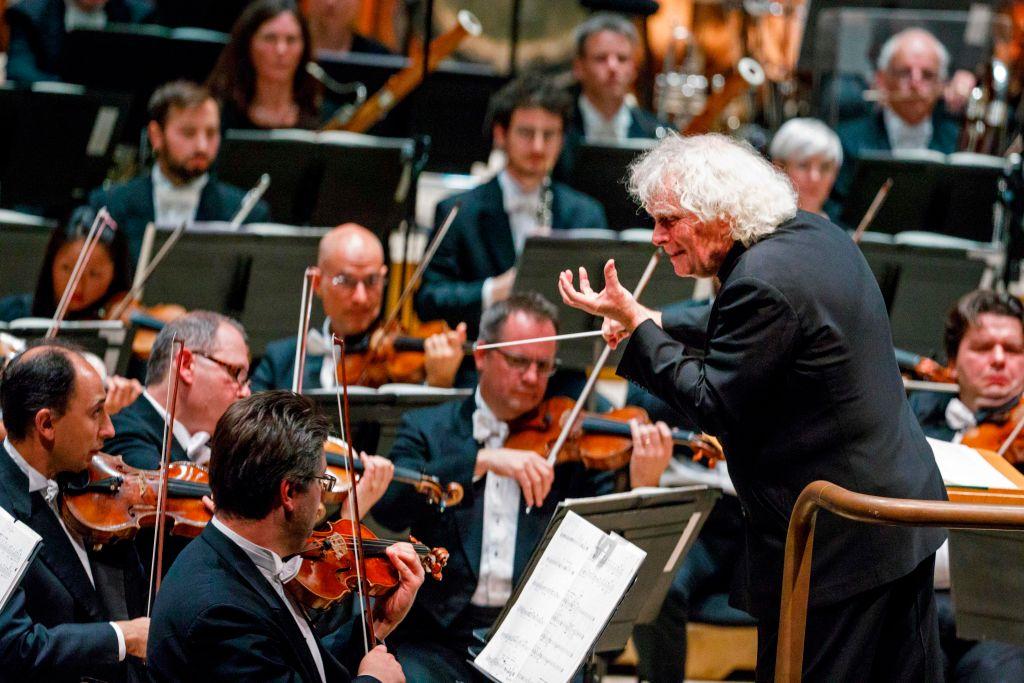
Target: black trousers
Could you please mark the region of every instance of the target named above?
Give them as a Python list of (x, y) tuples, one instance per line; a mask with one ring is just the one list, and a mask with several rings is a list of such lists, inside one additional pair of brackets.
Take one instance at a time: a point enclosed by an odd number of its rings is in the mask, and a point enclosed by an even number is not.
[[(928, 682), (944, 680), (933, 586), (934, 554), (906, 576), (837, 603), (809, 610), (804, 648), (803, 681), (852, 682), (871, 681)], [(778, 621), (766, 621), (758, 625), (757, 682), (773, 681), (778, 633)]]

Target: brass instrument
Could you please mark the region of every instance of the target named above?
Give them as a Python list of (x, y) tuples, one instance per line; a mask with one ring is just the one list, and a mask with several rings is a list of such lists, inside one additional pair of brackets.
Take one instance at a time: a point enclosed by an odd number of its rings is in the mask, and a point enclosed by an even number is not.
[[(697, 116), (693, 118), (683, 131), (684, 135), (702, 134), (711, 131), (716, 122), (729, 105), (737, 98), (764, 83), (765, 79), (764, 71), (757, 61), (748, 57), (739, 60), (735, 68), (722, 78), (720, 87), (713, 87), (712, 93), (707, 99), (705, 109)], [(734, 126), (726, 125), (730, 128), (738, 128), (738, 124)], [(713, 78), (712, 84), (716, 86)]]
[(672, 44), (666, 49), (662, 71), (655, 76), (654, 93), (655, 108), (659, 118), (673, 124), (678, 130), (688, 125), (691, 120), (705, 109), (710, 81), (704, 74), (704, 59), (699, 47), (688, 30), (681, 24), (677, 24), (672, 32)]
[[(322, 130), (343, 130), (351, 132), (364, 133), (380, 120), (420, 84), (424, 74), (424, 69), (421, 55), (417, 53), (411, 57), (409, 65), (389, 78), (383, 87), (361, 106), (354, 113), (347, 121), (331, 120)], [(433, 71), (441, 61), (451, 54), (463, 39), (469, 35), (478, 36), (482, 31), (482, 27), (478, 19), (466, 9), (458, 13), (458, 24), (431, 41), (426, 69), (427, 73)]]

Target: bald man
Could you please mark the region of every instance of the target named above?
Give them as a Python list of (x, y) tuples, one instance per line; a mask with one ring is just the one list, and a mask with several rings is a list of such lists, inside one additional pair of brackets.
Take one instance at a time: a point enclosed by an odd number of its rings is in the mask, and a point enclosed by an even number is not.
[[(334, 386), (335, 380), (332, 363), (323, 361), (331, 356), (330, 341), (332, 333), (345, 338), (348, 349), (367, 343), (380, 317), (387, 272), (383, 247), (377, 237), (365, 227), (348, 222), (326, 233), (319, 244), (317, 269), (320, 273), (320, 283), (316, 293), (322, 303), (326, 318), (318, 330), (311, 329), (302, 388), (308, 389)], [(429, 337), (425, 342), (426, 358), (426, 383), (432, 386), (451, 387), (463, 356), (462, 346), (466, 338), (465, 325), (461, 324), (454, 330)], [(252, 378), (252, 391), (292, 388), (297, 339), (293, 337), (270, 343)]]
[[(837, 129), (842, 145), (844, 162), (833, 190), (833, 200), (840, 205), (844, 202), (851, 188), (856, 161), (864, 152), (919, 149), (929, 149), (945, 153), (956, 151), (960, 125), (948, 115), (943, 107), (937, 107), (948, 77), (949, 53), (934, 35), (921, 28), (908, 28), (892, 36), (883, 44), (878, 57), (875, 85), (882, 98), (879, 107), (869, 115), (840, 124)], [(828, 212), (834, 215), (837, 206)]]

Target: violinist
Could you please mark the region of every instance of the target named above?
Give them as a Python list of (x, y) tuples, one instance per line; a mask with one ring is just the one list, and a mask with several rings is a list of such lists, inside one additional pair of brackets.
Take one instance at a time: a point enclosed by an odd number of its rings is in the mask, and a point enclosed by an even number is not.
[[(459, 507), (441, 514), (406, 487), (392, 486), (374, 509), (374, 517), (386, 526), (411, 529), (415, 537), (428, 545), (443, 542), (450, 553), (443, 583), (425, 585), (408, 618), (390, 640), (410, 681), (476, 680), (468, 663), (466, 647), (474, 643), (473, 630), (490, 626), (510, 596), (560, 499), (591, 496), (613, 491), (613, 472), (586, 471), (578, 462), (553, 466), (535, 452), (502, 447), (517, 419), (530, 414), (541, 402), (555, 366), (556, 342), (549, 341), (474, 352), (480, 382), (473, 397), (405, 414), (390, 456), (394, 463), (462, 484), (466, 495)], [(538, 294), (517, 294), (485, 310), (478, 337), (493, 342), (529, 339), (557, 334), (557, 309)], [(632, 486), (655, 486), (671, 455), (671, 437), (665, 424), (633, 426), (633, 454), (628, 470)]]
[[(958, 442), (979, 425), (1006, 422), (1019, 404), (1024, 387), (1024, 306), (1013, 296), (988, 290), (976, 290), (960, 298), (948, 315), (945, 327), (945, 347), (960, 391), (956, 396), (931, 392), (917, 392), (909, 398), (925, 434), (937, 439)], [(935, 582), (941, 644), (945, 655), (948, 681), (999, 681), (1024, 679), (1024, 648), (994, 640), (970, 641), (956, 637), (954, 606), (951, 599), (948, 560), (948, 546), (943, 546), (937, 557)], [(999, 444), (985, 444), (990, 450), (998, 448)]]
[[(90, 204), (97, 208), (106, 206), (127, 240), (132, 264), (138, 263), (145, 228), (151, 221), (163, 226), (177, 226), (184, 222), (203, 221), (230, 221), (240, 208), (245, 191), (218, 179), (210, 170), (216, 160), (220, 143), (221, 112), (218, 103), (206, 88), (187, 81), (173, 81), (158, 88), (149, 99), (147, 133), (156, 161), (151, 170), (121, 184), (95, 190), (90, 196)], [(262, 200), (252, 210), (244, 222), (266, 222), (270, 220), (269, 207)]]
[[(783, 553), (790, 514), (799, 493), (814, 480), (826, 480), (862, 493), (910, 499), (945, 499), (945, 490), (929, 446), (913, 418), (893, 355), (888, 317), (877, 283), (862, 255), (843, 230), (816, 215), (797, 210), (796, 195), (787, 178), (748, 146), (718, 135), (666, 138), (630, 166), (629, 189), (655, 220), (653, 245), (665, 251), (678, 277), (717, 277), (722, 285), (711, 309), (702, 356), (687, 352), (678, 320), (640, 305), (619, 282), (613, 260), (605, 264), (605, 289), (594, 292), (584, 270), (562, 272), (558, 283), (564, 302), (605, 318), (605, 336), (614, 346), (629, 338), (617, 372), (646, 388), (707, 432), (720, 437), (743, 513), (745, 532), (744, 575), (731, 602), (758, 619), (757, 680), (774, 678)], [(935, 553), (946, 536), (941, 530), (866, 525), (830, 516), (817, 518), (803, 673), (808, 680), (937, 680), (941, 666), (932, 579)]]
[[(285, 391), (272, 391), (250, 396), (232, 405), (219, 421), (212, 443), (210, 483), (218, 511), (197, 540), (183, 551), (168, 574), (155, 602), (150, 643), (149, 669), (155, 681), (217, 680), (372, 681), (395, 683), (406, 680), (399, 665), (383, 643), (365, 654), (361, 639), (352, 638), (329, 649), (315, 634), (302, 608), (283, 586), (297, 574), (304, 559), (300, 556), (319, 516), (323, 488), (329, 481), (323, 447), (329, 424), (310, 399)], [(374, 630), (379, 639), (388, 635), (407, 613), (425, 576), (412, 545), (398, 542), (387, 549), (387, 556), (399, 574), (399, 588), (374, 605)]]
[[(378, 238), (363, 226), (348, 222), (333, 229), (323, 236), (319, 245), (317, 265), (321, 274), (319, 287), (316, 293), (322, 303), (326, 318), (320, 330), (311, 330), (303, 384), (304, 388), (333, 387), (337, 381), (332, 359), (331, 334), (344, 338), (349, 349), (356, 349), (367, 344), (380, 319), (387, 272), (384, 250)], [(455, 329), (429, 336), (424, 343), (426, 382), (430, 386), (451, 387), (464, 355), (465, 325), (458, 325)], [(292, 386), (297, 340), (293, 337), (269, 343), (265, 355), (253, 374), (253, 389), (257, 391), (274, 388), (283, 389)]]
[(173, 370), (175, 363), (172, 342), (175, 337), (184, 341), (184, 347), (175, 424), (172, 431), (171, 461), (188, 460), (202, 466), (208, 465), (210, 435), (224, 411), (235, 401), (249, 395), (249, 353), (244, 330), (239, 323), (221, 314), (204, 311), (194, 311), (164, 326), (157, 336), (148, 362), (145, 392), (116, 416), (113, 423), (117, 433), (104, 444), (105, 452), (122, 456), (127, 464), (142, 469), (159, 469), (165, 417), (167, 413), (168, 388), (175, 380)]
[(63, 522), (57, 512), (60, 493), (55, 478), (84, 470), (114, 429), (105, 410), (105, 396), (100, 377), (77, 349), (55, 340), (27, 349), (7, 366), (0, 381), (0, 404), (9, 434), (0, 453), (0, 507), (35, 530), (44, 541), (11, 602), (0, 614), (0, 666), (4, 680), (80, 681), (84, 678), (104, 680), (148, 680), (138, 658), (145, 658), (149, 619), (141, 616), (145, 609), (145, 583), (139, 558), (132, 544), (123, 544), (95, 552), (86, 549), (81, 541)]
[(477, 328), (483, 309), (510, 296), (515, 278), (515, 264), (529, 235), (543, 235), (555, 230), (586, 228), (608, 228), (604, 210), (596, 200), (548, 178), (563, 146), (563, 134), (572, 104), (570, 96), (545, 77), (530, 73), (509, 83), (490, 99), (488, 118), (496, 147), (508, 157), (505, 168), (497, 177), (474, 189), (440, 202), (435, 216), (435, 234), (457, 201), (461, 208), (425, 273), (415, 300), (416, 311), (422, 320), (445, 319), (451, 326), (464, 321), (472, 332)]

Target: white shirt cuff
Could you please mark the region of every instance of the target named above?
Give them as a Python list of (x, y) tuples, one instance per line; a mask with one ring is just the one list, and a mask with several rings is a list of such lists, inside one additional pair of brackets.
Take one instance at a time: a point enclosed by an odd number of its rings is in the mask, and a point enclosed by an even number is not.
[(482, 310), (486, 310), (488, 308), (494, 303), (492, 299), (493, 282), (494, 278), (489, 276), (484, 282), (482, 288)]
[(127, 655), (125, 637), (120, 627), (115, 622), (109, 622), (115, 632), (118, 643), (118, 661), (123, 662), (126, 658)]

